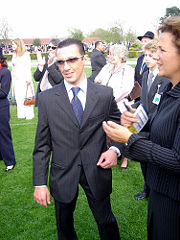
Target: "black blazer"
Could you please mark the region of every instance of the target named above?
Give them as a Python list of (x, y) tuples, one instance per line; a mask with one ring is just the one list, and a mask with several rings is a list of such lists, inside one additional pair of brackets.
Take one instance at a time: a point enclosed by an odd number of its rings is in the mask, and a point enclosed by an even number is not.
[(112, 190), (112, 173), (111, 169), (104, 169), (96, 165), (101, 154), (103, 152), (107, 150), (106, 143), (106, 136), (102, 127), (102, 121), (111, 120), (119, 123), (120, 117), (120, 113), (113, 95), (113, 91), (111, 88), (95, 84), (88, 80), (86, 103), (81, 128), (79, 126), (63, 82), (53, 88), (39, 94), (39, 104), (38, 106), (39, 114), (33, 159), (33, 182), (34, 186), (47, 184), (49, 162), (51, 151), (52, 153), (52, 157), (50, 175), (50, 190), (53, 197), (60, 202), (70, 202), (74, 198), (77, 191), (80, 176), (81, 166), (82, 165), (89, 185), (92, 192), (96, 199), (102, 199), (108, 196)]
[(145, 72), (149, 69), (148, 68), (146, 65), (143, 71), (141, 72), (143, 73), (140, 73), (142, 65), (144, 58), (145, 55), (144, 54), (142, 55), (137, 59), (137, 63), (135, 68), (135, 72), (134, 79), (136, 81), (142, 86), (142, 79), (144, 72)]
[(164, 91), (163, 95), (157, 109), (154, 113), (151, 118), (150, 127), (150, 135), (149, 140), (138, 134), (133, 134), (130, 138), (126, 149), (124, 154), (131, 159), (139, 161), (148, 163), (146, 178), (146, 182), (151, 189), (157, 192), (167, 196), (172, 199), (180, 201), (180, 82), (173, 88), (171, 83), (169, 83)]
[(106, 60), (104, 56), (104, 53), (96, 49), (94, 49), (91, 55), (91, 60), (92, 74), (90, 78), (91, 81), (94, 81), (95, 78), (106, 63)]
[[(133, 103), (133, 107), (137, 108), (140, 103), (141, 103), (145, 106), (147, 110), (150, 115), (154, 112), (157, 106), (157, 105), (153, 103), (153, 98), (154, 100), (155, 95), (157, 92), (157, 90), (160, 95), (164, 94), (163, 93), (163, 91), (165, 87), (169, 82), (169, 79), (165, 78), (166, 77), (162, 77), (158, 75), (157, 75), (152, 84), (150, 88), (149, 93), (147, 87), (147, 82), (148, 78), (149, 70), (143, 74), (142, 83), (142, 90), (141, 94), (140, 101), (139, 101), (134, 104)], [(159, 86), (159, 90), (158, 88)]]
[[(10, 90), (11, 80), (11, 73), (6, 67), (2, 67), (0, 70), (0, 108), (4, 107), (5, 106), (9, 106), (9, 102), (8, 97), (7, 99)], [(1, 118), (3, 117), (1, 114)]]
[(3, 159), (6, 166), (13, 165), (16, 163), (14, 153), (12, 142), (10, 124), (9, 126), (10, 115), (9, 102), (8, 97), (7, 99), (10, 90), (11, 78), (11, 73), (6, 67), (2, 67), (0, 70), (0, 159)]
[(41, 82), (43, 77), (46, 70), (48, 71), (48, 79), (49, 83), (53, 86), (60, 83), (63, 79), (63, 77), (61, 73), (57, 64), (55, 63), (48, 67), (48, 58), (46, 58), (46, 62), (43, 68), (43, 69), (42, 73), (37, 66), (37, 68), (35, 72), (34, 73), (34, 78), (36, 82), (39, 82), (37, 89), (36, 98), (36, 107), (38, 104), (38, 94), (41, 92), (40, 87)]

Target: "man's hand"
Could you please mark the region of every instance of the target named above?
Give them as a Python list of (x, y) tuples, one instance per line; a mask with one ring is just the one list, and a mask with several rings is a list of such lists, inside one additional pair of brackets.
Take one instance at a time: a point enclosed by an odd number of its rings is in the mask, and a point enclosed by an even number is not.
[(123, 112), (121, 116), (121, 125), (125, 127), (129, 127), (132, 126), (133, 123), (137, 123), (138, 121), (134, 116), (134, 111), (135, 113), (136, 109), (133, 109), (133, 113), (132, 113), (128, 111)]
[(117, 165), (117, 153), (112, 149), (107, 150), (106, 152), (102, 153), (97, 164), (97, 166), (99, 166), (105, 169), (110, 168), (111, 168)]
[(50, 204), (50, 193), (47, 187), (35, 187), (34, 194), (34, 200), (39, 204), (47, 208), (47, 204)]

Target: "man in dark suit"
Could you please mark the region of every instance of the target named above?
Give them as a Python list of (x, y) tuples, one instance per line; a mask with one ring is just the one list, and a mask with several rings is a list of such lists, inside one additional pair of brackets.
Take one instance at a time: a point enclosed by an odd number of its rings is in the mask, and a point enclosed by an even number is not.
[[(159, 103), (164, 88), (167, 84), (169, 81), (168, 79), (164, 77), (160, 77), (158, 74), (159, 71), (157, 65), (157, 58), (153, 58), (156, 56), (157, 47), (157, 40), (151, 40), (151, 41), (147, 43), (144, 47), (144, 54), (145, 62), (148, 68), (148, 69), (143, 75), (142, 81), (142, 85), (141, 100), (132, 105), (136, 109), (141, 102), (144, 105), (148, 112), (150, 117), (152, 114), (156, 109)], [(143, 174), (145, 182), (143, 191), (136, 196), (135, 198), (136, 200), (140, 200), (148, 197), (149, 196), (149, 192), (150, 190), (146, 183), (146, 179), (147, 163), (141, 163), (141, 167)], [(145, 135), (147, 134), (144, 128), (144, 132), (142, 129), (142, 134)]]
[(51, 39), (51, 40), (48, 45), (48, 56), (45, 60), (45, 57), (41, 58), (41, 54), (39, 51), (37, 52), (38, 66), (35, 72), (34, 73), (34, 78), (36, 82), (39, 82), (37, 89), (36, 98), (36, 107), (38, 104), (38, 94), (42, 91), (46, 90), (52, 87), (57, 84), (59, 84), (63, 79), (63, 77), (60, 71), (58, 66), (55, 61), (56, 61), (56, 59), (55, 52), (60, 39)]
[[(137, 60), (137, 65), (136, 63), (135, 71), (134, 80), (138, 82), (140, 85), (141, 87), (142, 85), (142, 81), (143, 73), (147, 71), (148, 69), (146, 63), (144, 61), (144, 56), (146, 55), (142, 54)], [(138, 40), (142, 41), (141, 42), (141, 45), (143, 49), (143, 46), (154, 38), (154, 33), (153, 33), (149, 31), (148, 31), (143, 35), (145, 36), (138, 36)]]
[(106, 136), (103, 131), (102, 126), (102, 122), (109, 119), (119, 122), (120, 114), (114, 98), (112, 89), (101, 85), (94, 84), (86, 79), (84, 68), (87, 57), (85, 54), (82, 42), (76, 39), (67, 39), (59, 43), (57, 50), (57, 60), (64, 79), (61, 83), (53, 88), (43, 92), (39, 95), (38, 116), (38, 122), (33, 159), (33, 183), (35, 187), (34, 198), (36, 202), (46, 207), (50, 202), (50, 194), (47, 186), (49, 162), (52, 151), (52, 157), (50, 175), (50, 191), (55, 201), (56, 218), (58, 233), (58, 238), (62, 240), (72, 240), (77, 238), (73, 222), (73, 215), (78, 195), (78, 185), (80, 184), (84, 190), (90, 207), (98, 226), (100, 237), (104, 240), (115, 239), (120, 239), (118, 227), (116, 220), (111, 210), (110, 197), (112, 189), (112, 175), (111, 168), (117, 164), (118, 149), (112, 146), (108, 151), (106, 145)]
[(91, 60), (92, 74), (90, 78), (88, 78), (92, 81), (94, 81), (95, 78), (101, 70), (106, 63), (106, 60), (104, 56), (105, 48), (105, 46), (103, 42), (101, 41), (97, 41), (95, 44), (95, 48), (92, 53), (91, 56)]

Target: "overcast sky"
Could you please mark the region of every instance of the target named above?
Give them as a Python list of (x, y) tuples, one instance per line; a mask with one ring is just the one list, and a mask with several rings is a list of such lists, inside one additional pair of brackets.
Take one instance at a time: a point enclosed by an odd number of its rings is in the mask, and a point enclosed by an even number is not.
[(180, 0), (130, 0), (132, 1), (124, 0), (68, 0), (54, 0), (50, 1), (40, 0), (10, 0), (4, 3), (4, 0), (0, 0), (1, 12), (0, 19), (5, 18), (8, 22), (12, 29), (9, 37), (16, 38), (16, 37), (23, 38), (41, 38), (62, 37), (66, 37), (68, 34), (68, 29), (76, 28), (81, 29), (85, 35), (98, 28), (108, 29), (116, 21), (121, 21), (125, 31), (131, 28), (138, 35), (143, 35), (148, 30), (153, 31), (157, 28), (159, 18), (165, 15), (166, 9), (175, 6), (180, 8)]

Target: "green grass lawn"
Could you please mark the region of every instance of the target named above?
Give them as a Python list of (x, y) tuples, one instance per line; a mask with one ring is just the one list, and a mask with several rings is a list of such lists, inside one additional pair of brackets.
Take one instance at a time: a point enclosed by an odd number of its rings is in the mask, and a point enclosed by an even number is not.
[[(13, 171), (8, 173), (4, 172), (5, 166), (3, 161), (0, 161), (0, 239), (3, 240), (57, 240), (53, 198), (51, 200), (51, 204), (47, 209), (36, 204), (33, 199), (32, 172), (32, 154), (33, 150), (37, 119), (37, 108), (35, 108), (35, 118), (29, 121), (17, 119), (16, 114), (16, 108), (14, 105), (11, 109), (11, 118), (10, 122), (15, 153), (17, 164)], [(119, 165), (113, 168), (113, 192), (111, 196), (112, 207), (118, 223), (122, 240), (144, 240), (147, 238), (146, 233), (147, 200), (135, 201), (133, 197), (143, 189), (143, 179), (140, 168), (139, 163), (131, 161), (130, 162), (127, 170), (122, 171), (118, 171)], [(88, 206), (85, 195), (80, 186), (79, 195), (75, 212), (75, 227), (77, 231), (78, 238), (81, 240), (94, 240), (99, 239), (97, 227), (93, 217)]]

